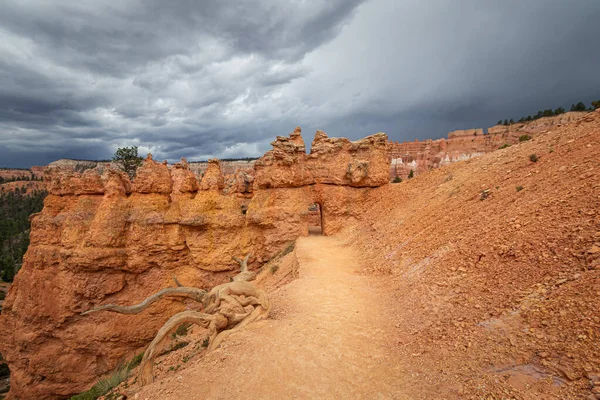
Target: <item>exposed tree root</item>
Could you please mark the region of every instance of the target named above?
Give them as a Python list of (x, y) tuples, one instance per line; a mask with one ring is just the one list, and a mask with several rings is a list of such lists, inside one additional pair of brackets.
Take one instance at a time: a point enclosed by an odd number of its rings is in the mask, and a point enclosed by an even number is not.
[(209, 330), (209, 341), (217, 336), (217, 331), (226, 327), (228, 320), (219, 314), (214, 315), (206, 314), (194, 311), (184, 311), (173, 316), (164, 324), (146, 350), (140, 365), (138, 380), (142, 386), (153, 382), (153, 371), (154, 361), (156, 357), (165, 346), (170, 338), (169, 334), (176, 329), (180, 325), (184, 323), (190, 323), (198, 325)]
[(130, 306), (122, 306), (111, 304), (100, 306), (82, 313), (83, 316), (94, 312), (103, 311), (111, 311), (123, 314), (138, 314), (150, 306), (150, 305), (159, 300), (166, 297), (178, 297), (189, 298), (196, 301), (201, 302), (206, 293), (204, 290), (190, 287), (179, 287), (175, 288), (165, 288), (144, 300), (144, 301), (138, 304)]
[(153, 368), (155, 359), (170, 338), (169, 334), (182, 324), (187, 323), (195, 324), (208, 330), (209, 338), (209, 350), (217, 348), (222, 341), (233, 332), (250, 323), (267, 317), (271, 307), (265, 292), (259, 289), (253, 284), (244, 280), (254, 277), (254, 273), (247, 270), (247, 261), (251, 255), (247, 255), (244, 260), (233, 258), (240, 263), (242, 271), (236, 276), (237, 280), (214, 287), (208, 293), (202, 289), (182, 286), (174, 275), (173, 279), (178, 287), (164, 289), (152, 295), (139, 304), (128, 306), (121, 306), (113, 304), (103, 305), (82, 313), (82, 315), (100, 311), (110, 311), (125, 314), (138, 314), (155, 302), (165, 297), (177, 297), (188, 298), (202, 303), (205, 312), (193, 311), (184, 311), (173, 316), (164, 324), (146, 350), (140, 366), (138, 380), (142, 386), (153, 382)]
[(249, 258), (252, 254), (248, 254), (243, 260), (236, 257), (231, 258), (240, 264), (240, 273), (233, 277), (231, 281), (248, 281), (253, 280), (256, 276), (256, 272), (250, 271), (248, 269), (247, 263)]

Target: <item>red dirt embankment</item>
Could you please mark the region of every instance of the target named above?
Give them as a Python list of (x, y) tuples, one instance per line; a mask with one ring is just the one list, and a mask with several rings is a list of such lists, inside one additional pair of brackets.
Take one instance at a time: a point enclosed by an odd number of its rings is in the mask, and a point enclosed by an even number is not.
[(552, 399), (583, 398), (599, 392), (600, 341), (600, 112), (593, 112), (580, 121), (566, 125), (552, 132), (539, 135), (533, 140), (471, 160), (450, 165), (401, 183), (376, 189), (361, 223), (346, 232), (347, 238), (370, 262), (369, 271), (388, 276), (390, 289), (395, 291), (390, 317), (396, 321), (401, 357), (412, 361), (412, 374), (404, 377), (408, 386), (415, 388), (415, 398), (427, 398), (426, 393), (442, 398), (487, 398)]

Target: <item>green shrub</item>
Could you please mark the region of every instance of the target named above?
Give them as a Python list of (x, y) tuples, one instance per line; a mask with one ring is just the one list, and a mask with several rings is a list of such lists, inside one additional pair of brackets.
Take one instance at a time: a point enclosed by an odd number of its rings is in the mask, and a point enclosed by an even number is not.
[(192, 325), (188, 323), (184, 323), (177, 328), (175, 333), (179, 336), (186, 336), (188, 333), (188, 328)]
[(500, 148), (499, 146), (499, 149), (504, 149), (510, 147), (511, 145), (507, 143), (503, 144)]
[(409, 180), (410, 179), (414, 177), (414, 171), (412, 170), (410, 170), (410, 172), (408, 176)]
[(9, 376), (10, 374), (9, 368), (7, 364), (5, 363), (1, 364), (0, 365), (0, 378), (4, 378)]
[(129, 147), (118, 148), (115, 153), (113, 157), (112, 161), (118, 163), (121, 169), (128, 174), (131, 180), (135, 179), (137, 168), (143, 163), (143, 158), (138, 155), (138, 146), (133, 146)]
[(397, 176), (393, 179), (392, 183), (401, 183), (402, 181), (402, 179), (398, 176)]
[(531, 140), (531, 136), (527, 135), (523, 135), (519, 137), (519, 142), (523, 142)]
[(516, 189), (517, 192), (521, 192), (519, 191), (523, 190), (523, 186), (517, 186)]
[(166, 354), (180, 349), (185, 347), (189, 345), (189, 342), (182, 341), (177, 343), (164, 352), (163, 354)]
[(538, 157), (536, 154), (531, 154), (529, 157), (530, 161), (533, 162), (537, 162), (539, 158)]

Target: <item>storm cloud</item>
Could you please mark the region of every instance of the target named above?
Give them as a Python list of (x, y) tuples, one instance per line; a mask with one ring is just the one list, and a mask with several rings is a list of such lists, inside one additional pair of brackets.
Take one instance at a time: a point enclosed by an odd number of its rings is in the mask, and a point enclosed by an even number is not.
[(230, 1), (79, 1), (6, 0), (0, 3), (0, 166), (25, 167), (47, 163), (59, 158), (108, 159), (119, 146), (138, 145), (142, 153), (152, 152), (157, 159), (198, 159), (258, 156), (269, 149), (269, 142), (300, 124), (309, 143), (316, 129), (324, 129), (329, 135), (356, 138), (383, 131), (396, 141), (443, 137), (449, 130), (491, 126), (499, 119), (520, 117), (543, 109), (600, 99), (600, 23), (600, 3), (596, 0), (517, 0), (407, 1), (398, 0)]

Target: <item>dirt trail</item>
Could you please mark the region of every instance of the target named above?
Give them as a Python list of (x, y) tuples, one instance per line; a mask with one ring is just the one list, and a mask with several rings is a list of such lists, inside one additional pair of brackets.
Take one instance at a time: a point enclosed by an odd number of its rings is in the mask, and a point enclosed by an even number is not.
[(148, 386), (136, 395), (136, 399), (203, 399), (246, 398), (265, 399), (297, 398), (348, 399), (367, 398), (371, 399), (408, 398), (398, 391), (401, 364), (396, 361), (391, 350), (393, 323), (381, 308), (383, 294), (373, 279), (354, 273), (360, 264), (354, 250), (342, 244), (337, 238), (312, 235), (298, 240), (297, 253), (300, 266), (300, 278), (278, 291), (273, 297), (274, 304), (273, 319), (254, 323), (246, 329), (231, 336), (221, 347), (179, 373)]

